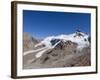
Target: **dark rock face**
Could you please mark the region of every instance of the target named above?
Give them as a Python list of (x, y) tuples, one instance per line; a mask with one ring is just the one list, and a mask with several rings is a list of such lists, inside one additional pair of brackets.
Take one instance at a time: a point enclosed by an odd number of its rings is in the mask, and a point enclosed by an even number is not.
[(49, 42), (51, 42), (52, 46), (56, 44), (58, 42), (62, 40), (58, 39), (53, 39)]
[(76, 35), (73, 37), (84, 37), (84, 36), (81, 32), (80, 30), (76, 30)]
[(55, 47), (55, 49), (68, 49), (73, 48), (77, 48), (78, 44), (68, 40), (68, 41), (65, 42), (61, 40), (60, 43), (58, 43)]
[(91, 44), (91, 37), (89, 35), (88, 40)]

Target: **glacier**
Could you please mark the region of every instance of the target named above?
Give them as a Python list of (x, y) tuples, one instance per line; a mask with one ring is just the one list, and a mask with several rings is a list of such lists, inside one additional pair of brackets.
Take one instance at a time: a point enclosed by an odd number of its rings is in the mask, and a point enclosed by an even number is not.
[[(74, 33), (66, 35), (62, 34), (62, 35), (55, 36), (51, 36), (47, 37), (42, 41), (34, 46), (37, 47), (41, 45), (44, 45), (48, 48), (52, 48), (56, 45), (52, 46), (51, 41), (51, 40), (56, 39), (60, 39), (64, 41), (68, 41), (69, 40), (78, 44), (78, 45), (77, 49), (81, 49), (90, 45), (90, 43), (88, 39), (89, 37), (89, 35), (85, 33), (79, 32), (75, 32), (77, 33)], [(57, 43), (56, 44), (57, 46)]]

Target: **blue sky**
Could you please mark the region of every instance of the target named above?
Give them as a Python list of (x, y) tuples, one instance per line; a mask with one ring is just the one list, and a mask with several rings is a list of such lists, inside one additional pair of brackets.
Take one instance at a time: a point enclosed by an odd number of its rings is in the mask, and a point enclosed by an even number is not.
[(48, 36), (63, 34), (69, 34), (75, 32), (75, 31), (78, 27), (81, 31), (88, 33), (90, 33), (90, 28), (91, 24), (90, 26), (91, 15), (88, 13), (75, 13), (61, 12), (57, 12), (41, 11), (37, 11), (27, 10), (23, 10), (23, 32), (27, 32), (28, 33), (32, 36), (36, 37), (37, 38), (44, 38)]

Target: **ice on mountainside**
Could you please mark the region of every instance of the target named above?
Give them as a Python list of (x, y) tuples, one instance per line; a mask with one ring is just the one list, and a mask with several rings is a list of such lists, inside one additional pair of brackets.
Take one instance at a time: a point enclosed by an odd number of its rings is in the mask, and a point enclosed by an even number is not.
[[(58, 41), (55, 41), (59, 43), (60, 40), (66, 42), (64, 41), (69, 41), (67, 40), (74, 42), (78, 44), (78, 47), (76, 48), (81, 49), (85, 47), (90, 45), (88, 44), (90, 43), (88, 39), (89, 39), (89, 35), (85, 33), (78, 31), (72, 34), (64, 35), (64, 34), (56, 36), (51, 36), (47, 37), (42, 41), (34, 46), (36, 47), (42, 45), (44, 45), (49, 48), (53, 48), (55, 46), (53, 45), (52, 44), (52, 40), (56, 40), (55, 39)], [(56, 44), (57, 46), (57, 43)]]

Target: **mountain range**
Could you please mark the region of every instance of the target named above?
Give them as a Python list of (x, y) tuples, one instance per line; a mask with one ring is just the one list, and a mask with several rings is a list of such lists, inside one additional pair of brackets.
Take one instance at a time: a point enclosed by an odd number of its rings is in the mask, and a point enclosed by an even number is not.
[(23, 64), (24, 64), (23, 68), (25, 69), (42, 68), (49, 68), (60, 67), (64, 67), (81, 66), (90, 66), (91, 64), (90, 58), (91, 52), (90, 53), (91, 48), (90, 43), (91, 43), (90, 39), (90, 35), (86, 33), (84, 33), (80, 31), (76, 31), (75, 33), (69, 34), (65, 35), (67, 34), (63, 34), (56, 36), (51, 36), (47, 37), (41, 41), (38, 40), (25, 33), (24, 32), (23, 44), (24, 42), (23, 46), (24, 50), (23, 48), (24, 54), (23, 58), (24, 56)]

